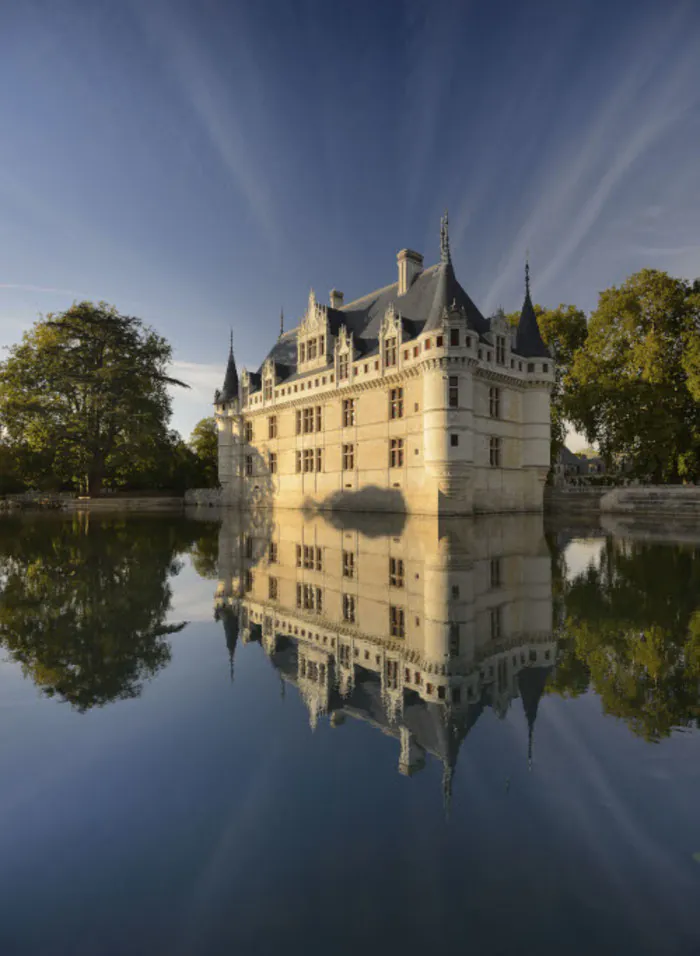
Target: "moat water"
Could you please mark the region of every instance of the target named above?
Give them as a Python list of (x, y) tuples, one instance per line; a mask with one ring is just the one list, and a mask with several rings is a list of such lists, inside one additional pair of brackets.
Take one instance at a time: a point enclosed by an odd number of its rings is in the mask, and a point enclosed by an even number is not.
[(0, 953), (4, 956), (59, 954), (379, 953), (414, 952), (698, 954), (700, 948), (700, 530), (670, 537), (660, 527), (544, 523), (537, 516), (440, 522), (286, 514), (225, 519), (26, 516), (0, 521)]

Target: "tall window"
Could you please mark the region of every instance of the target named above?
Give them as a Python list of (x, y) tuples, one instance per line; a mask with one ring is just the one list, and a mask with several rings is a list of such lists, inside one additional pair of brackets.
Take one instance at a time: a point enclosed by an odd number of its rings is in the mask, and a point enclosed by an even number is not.
[(489, 387), (489, 413), (492, 418), (500, 418), (500, 409), (501, 393), (499, 387)]
[(344, 380), (348, 379), (348, 354), (341, 354), (338, 359), (338, 380)]
[(391, 439), (390, 444), (390, 467), (395, 468), (403, 467), (404, 461), (404, 440), (400, 438), (396, 439)]
[(277, 436), (277, 416), (270, 416), (268, 419), (268, 439), (275, 439)]
[(450, 346), (459, 346), (459, 329), (450, 329)]
[(342, 449), (342, 467), (344, 471), (349, 471), (354, 470), (355, 465), (354, 460), (354, 451), (355, 447), (354, 444), (343, 444)]
[(253, 458), (250, 454), (245, 457), (245, 474), (249, 477), (253, 475)]
[(389, 415), (390, 419), (398, 419), (403, 417), (404, 404), (403, 399), (403, 388), (400, 387), (390, 389)]
[(496, 362), (500, 365), (505, 365), (506, 345), (506, 340), (504, 336), (496, 335)]
[(278, 596), (278, 581), (277, 577), (272, 576), (268, 578), (268, 596), (270, 600), (277, 600)]
[(491, 437), (489, 441), (489, 462), (491, 467), (501, 467), (501, 439), (498, 437)]
[(304, 449), (302, 454), (303, 468), (304, 473), (308, 473), (313, 472), (314, 468), (314, 449)]
[(319, 356), (323, 357), (325, 354), (325, 336), (320, 336), (318, 340), (318, 350)]
[(323, 448), (317, 448), (315, 457), (316, 467), (316, 472), (323, 472)]
[(355, 556), (353, 552), (343, 550), (343, 576), (350, 579), (353, 579), (355, 574)]
[(450, 376), (448, 382), (448, 403), (450, 408), (459, 408), (459, 380), (458, 376)]
[(397, 361), (397, 341), (396, 337), (386, 338), (384, 344), (384, 363), (385, 367), (391, 367), (396, 365)]
[(322, 413), (322, 406), (317, 406), (315, 410), (316, 431), (318, 432), (322, 431), (322, 424), (323, 420)]
[(459, 623), (450, 623), (449, 642), (449, 653), (456, 656), (459, 655), (460, 649), (460, 642)]
[(310, 361), (316, 358), (317, 352), (317, 339), (312, 339), (308, 341), (307, 350), (307, 359)]
[(297, 409), (295, 414), (296, 426), (295, 430), (297, 435), (302, 433), (302, 415), (301, 410)]
[(404, 563), (402, 559), (390, 557), (389, 562), (389, 583), (391, 587), (400, 588), (404, 588)]
[(296, 473), (300, 473), (302, 470), (302, 454), (300, 450), (296, 450)]
[(306, 346), (304, 342), (299, 345), (299, 363), (302, 364), (306, 361)]
[(268, 562), (271, 564), (278, 563), (278, 542), (270, 542), (268, 550)]
[(303, 430), (304, 434), (312, 433), (314, 429), (314, 411), (313, 407), (303, 408)]
[(398, 690), (398, 661), (394, 660), (387, 660), (385, 665), (386, 685), (389, 690)]
[(253, 441), (253, 423), (249, 421), (245, 423), (244, 430), (244, 437), (247, 444)]
[(272, 379), (267, 378), (264, 382), (264, 402), (271, 401), (273, 397), (273, 384)]
[(355, 399), (344, 399), (342, 405), (342, 421), (343, 427), (347, 427), (354, 426), (356, 421), (355, 412)]
[(252, 592), (254, 580), (252, 571), (246, 570), (244, 574), (244, 578), (243, 587), (246, 594)]
[(498, 640), (501, 636), (501, 607), (495, 607), (490, 609), (490, 626), (491, 640)]
[(277, 453), (270, 452), (269, 457), (269, 470), (271, 474), (277, 474), (278, 468), (278, 462)]
[(403, 607), (390, 606), (389, 611), (390, 635), (396, 638), (405, 638), (405, 615)]
[(501, 559), (497, 557), (491, 559), (490, 566), (490, 584), (491, 588), (499, 588), (501, 585)]
[(343, 617), (346, 622), (353, 623), (355, 622), (355, 598), (353, 595), (343, 594)]

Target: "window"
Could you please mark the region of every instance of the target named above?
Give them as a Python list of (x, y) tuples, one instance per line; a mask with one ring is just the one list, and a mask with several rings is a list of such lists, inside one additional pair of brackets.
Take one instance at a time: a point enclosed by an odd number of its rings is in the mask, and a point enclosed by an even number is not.
[(459, 329), (450, 329), (450, 346), (459, 346)]
[(277, 416), (270, 416), (268, 419), (268, 439), (275, 439), (277, 436)]
[(490, 584), (491, 588), (499, 588), (501, 585), (501, 559), (497, 557), (498, 558), (492, 558), (490, 562)]
[(355, 399), (344, 399), (342, 405), (342, 421), (343, 427), (347, 427), (354, 426), (356, 421), (355, 412)]
[(307, 352), (307, 359), (310, 361), (316, 358), (317, 350), (317, 339), (312, 339), (308, 341)]
[(504, 336), (498, 335), (496, 337), (496, 363), (500, 365), (505, 365), (505, 361), (506, 341)]
[(299, 363), (301, 364), (305, 362), (306, 358), (306, 347), (304, 342), (299, 345)]
[(459, 443), (459, 436), (456, 434), (451, 434), (450, 437), (450, 443), (451, 447), (457, 447)]
[(343, 444), (342, 449), (342, 470), (347, 471), (354, 470), (354, 444)]
[(343, 594), (343, 599), (342, 603), (343, 607), (343, 616), (344, 620), (350, 623), (355, 623), (355, 598), (353, 595)]
[(318, 350), (319, 356), (323, 357), (325, 354), (325, 336), (320, 336), (318, 340)]
[(404, 588), (404, 563), (402, 559), (390, 557), (389, 562), (389, 582), (391, 587), (400, 588)]
[(296, 567), (301, 569), (302, 565), (302, 549), (301, 545), (297, 544), (296, 547)]
[(245, 537), (245, 557), (249, 560), (253, 558), (253, 538), (247, 534)]
[(253, 588), (253, 574), (251, 570), (246, 570), (244, 574), (244, 589), (245, 593), (251, 592)]
[(303, 471), (305, 473), (311, 473), (314, 469), (314, 449), (304, 449), (302, 453)]
[(296, 410), (296, 426), (295, 430), (297, 435), (301, 434), (302, 428), (302, 415), (301, 410)]
[(306, 610), (321, 613), (323, 605), (322, 590), (309, 584), (297, 584), (297, 607)]
[(273, 397), (273, 384), (272, 379), (266, 379), (264, 383), (264, 401), (271, 401)]
[(316, 431), (318, 432), (322, 431), (323, 416), (322, 415), (322, 406), (317, 406), (315, 413), (316, 427)]
[(491, 437), (489, 441), (489, 462), (491, 467), (501, 467), (501, 439), (497, 437)]
[(403, 607), (390, 606), (389, 610), (390, 626), (390, 633), (391, 637), (400, 638), (405, 638), (405, 615)]
[(348, 354), (341, 354), (338, 359), (338, 379), (339, 381), (348, 379)]
[(278, 462), (277, 453), (271, 452), (269, 454), (269, 470), (271, 474), (277, 474), (278, 468)]
[(296, 473), (301, 473), (302, 469), (302, 456), (301, 451), (296, 451)]
[(542, 367), (542, 369), (544, 373), (548, 373), (549, 369), (549, 365), (546, 363), (544, 363)]
[(424, 344), (424, 348), (426, 351), (431, 349), (431, 340), (427, 339)]
[(458, 376), (450, 376), (448, 380), (448, 403), (450, 408), (459, 408), (459, 380)]
[(343, 577), (353, 579), (355, 574), (355, 556), (353, 552), (343, 550)]
[(413, 357), (416, 358), (419, 356), (419, 348), (418, 346), (414, 346), (413, 351)]
[(277, 577), (270, 576), (268, 580), (268, 596), (270, 600), (277, 600), (278, 596), (278, 581)]
[(491, 640), (498, 640), (501, 635), (501, 607), (495, 607), (490, 610), (490, 626)]
[(444, 338), (442, 335), (438, 335), (436, 341), (436, 347), (439, 348), (443, 347), (444, 342)]
[(349, 667), (351, 662), (351, 658), (350, 653), (351, 649), (350, 645), (344, 644), (339, 645), (339, 656), (340, 664), (345, 667)]
[(253, 475), (253, 458), (250, 454), (245, 457), (245, 475), (249, 477)]
[(246, 443), (249, 443), (253, 441), (253, 422), (246, 422), (244, 429), (244, 435)]
[(268, 563), (273, 564), (278, 563), (278, 546), (277, 542), (270, 542), (268, 550)]
[(404, 405), (403, 400), (403, 388), (398, 387), (390, 389), (390, 395), (389, 416), (391, 420), (402, 418), (403, 416)]
[(390, 467), (395, 468), (403, 467), (404, 461), (404, 440), (399, 438), (390, 440)]
[(392, 690), (398, 690), (398, 661), (394, 660), (387, 660), (385, 665), (386, 683), (387, 689)]
[(323, 472), (323, 449), (317, 447), (316, 452), (316, 472)]
[(534, 373), (535, 371), (535, 364), (533, 363), (528, 363), (527, 366), (527, 372), (530, 373)]
[(303, 408), (303, 433), (305, 434), (312, 433), (314, 429), (314, 411), (313, 407)]
[(460, 651), (460, 641), (459, 624), (455, 623), (450, 623), (449, 642), (449, 653), (454, 656), (458, 656)]
[(499, 387), (489, 387), (489, 413), (492, 418), (500, 418), (500, 403), (501, 395)]
[(385, 367), (391, 367), (397, 365), (397, 341), (396, 337), (386, 338), (384, 345), (384, 363)]

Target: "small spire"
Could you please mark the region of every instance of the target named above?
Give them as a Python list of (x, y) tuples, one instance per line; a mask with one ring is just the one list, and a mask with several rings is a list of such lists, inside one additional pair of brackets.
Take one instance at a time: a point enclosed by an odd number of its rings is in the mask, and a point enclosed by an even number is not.
[(233, 331), (231, 327), (230, 332), (230, 355), (234, 354), (233, 353)]
[(282, 307), (280, 317), (280, 337), (282, 337), (284, 333), (284, 312)]
[(447, 264), (451, 262), (451, 256), (449, 243), (448, 224), (448, 213), (446, 209), (445, 212), (441, 219), (440, 236), (441, 258), (442, 263)]
[(526, 255), (525, 272), (525, 279), (526, 293), (526, 297), (530, 297), (530, 275), (529, 258), (529, 254)]

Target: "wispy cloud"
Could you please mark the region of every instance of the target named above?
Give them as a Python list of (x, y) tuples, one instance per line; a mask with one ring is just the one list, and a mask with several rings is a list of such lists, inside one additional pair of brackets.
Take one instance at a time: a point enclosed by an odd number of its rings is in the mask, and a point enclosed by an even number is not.
[(29, 284), (11, 283), (0, 283), (0, 289), (21, 291), (33, 293), (41, 293), (63, 295), (67, 295), (76, 298), (80, 298), (84, 295), (73, 290), (55, 287)]

